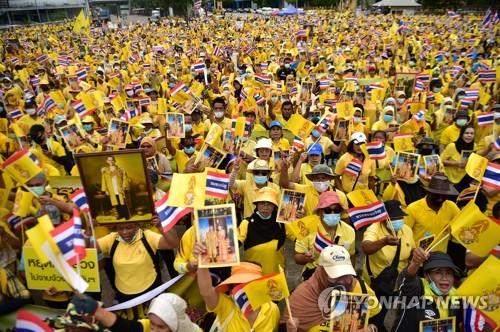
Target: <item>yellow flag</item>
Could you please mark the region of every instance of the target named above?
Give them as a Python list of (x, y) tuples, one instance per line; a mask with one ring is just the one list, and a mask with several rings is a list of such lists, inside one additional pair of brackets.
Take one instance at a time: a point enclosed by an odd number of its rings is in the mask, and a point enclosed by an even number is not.
[(167, 113), (168, 108), (166, 98), (158, 98), (157, 111), (159, 115), (163, 115)]
[(205, 88), (204, 85), (199, 82), (195, 80), (193, 80), (191, 84), (190, 89), (196, 96), (201, 97), (202, 93)]
[(188, 173), (184, 174), (178, 173), (174, 173), (172, 179), (171, 188), (175, 188), (175, 195), (169, 195), (168, 202), (167, 201), (168, 206), (181, 207), (203, 207), (205, 201), (206, 173)]
[(253, 281), (245, 285), (243, 289), (247, 296), (253, 311), (260, 307), (264, 304), (273, 301), (279, 301), (289, 296), (289, 292), (284, 271), (280, 267), (280, 272), (271, 274)]
[(34, 204), (33, 203), (35, 196), (32, 192), (21, 189), (23, 188), (19, 188), (16, 192), (14, 203), (13, 211), (15, 215), (16, 215), (23, 218), (31, 214), (31, 208)]
[(451, 233), (462, 245), (475, 254), (479, 256), (486, 256), (498, 243), (498, 234), (500, 234), (500, 226), (492, 220), (484, 215), (473, 201), (470, 201), (455, 217), (451, 224)]
[(369, 205), (370, 204), (378, 201), (377, 197), (376, 196), (372, 190), (368, 189), (361, 189), (359, 190), (355, 190), (347, 194), (347, 197), (352, 204), (356, 207)]
[(90, 26), (89, 21), (85, 14), (83, 9), (82, 9), (76, 19), (73, 28), (73, 32), (79, 33), (82, 29), (88, 29)]
[(243, 137), (245, 132), (245, 128), (246, 118), (244, 117), (238, 117), (236, 120), (235, 133), (235, 137)]
[(88, 110), (92, 110), (95, 109), (94, 99), (93, 99), (91, 95), (87, 93), (82, 91), (76, 97), (76, 99), (80, 99), (83, 103), (84, 104), (86, 109)]
[(310, 134), (314, 128), (315, 127), (314, 123), (306, 119), (300, 115), (296, 113), (292, 115), (288, 121), (287, 127), (294, 135), (299, 137), (303, 140), (305, 140)]
[(58, 104), (65, 104), (66, 102), (66, 100), (62, 92), (63, 91), (57, 90), (55, 91), (53, 91), (49, 94), (52, 99)]
[(413, 151), (414, 149), (413, 140), (412, 142), (413, 135), (411, 134), (396, 134), (393, 139), (394, 149), (397, 152)]
[(354, 110), (353, 101), (351, 100), (343, 102), (340, 102), (336, 104), (337, 115), (341, 118), (348, 120), (350, 120), (354, 114)]
[(488, 164), (488, 159), (485, 158), (475, 153), (472, 153), (469, 157), (467, 163), (465, 167), (466, 173), (473, 178), (478, 181), (481, 181), (483, 177), (485, 171)]
[(500, 307), (498, 304), (498, 286), (500, 283), (500, 274), (497, 272), (500, 271), (500, 260), (493, 255), (490, 255), (460, 286), (456, 291), (454, 295), (461, 296), (480, 296), (476, 305), (476, 307), (483, 314), (495, 322), (497, 326), (500, 324)]
[(8, 158), (1, 166), (4, 171), (16, 181), (21, 184), (24, 184), (36, 175), (42, 171), (38, 164), (38, 160), (34, 154), (27, 149), (23, 149), (15, 153)]
[(223, 128), (217, 124), (213, 122), (205, 138), (205, 143), (217, 147), (221, 147), (222, 145), (222, 139), (221, 139), (223, 132)]
[(50, 231), (54, 228), (50, 219), (47, 214), (38, 219), (38, 224), (30, 229), (26, 231), (29, 240), (33, 248), (37, 254), (42, 264), (49, 261), (48, 256), (42, 251), (42, 246), (45, 242), (49, 242), (52, 251), (56, 253), (60, 253), (60, 251), (51, 235), (50, 236)]
[(294, 238), (299, 240), (303, 239), (307, 237), (311, 234), (316, 232), (318, 225), (317, 220), (315, 216), (308, 216), (293, 222), (285, 224), (287, 230)]
[(114, 97), (110, 102), (112, 106), (114, 111), (117, 112), (120, 110), (125, 108), (122, 98), (118, 95)]

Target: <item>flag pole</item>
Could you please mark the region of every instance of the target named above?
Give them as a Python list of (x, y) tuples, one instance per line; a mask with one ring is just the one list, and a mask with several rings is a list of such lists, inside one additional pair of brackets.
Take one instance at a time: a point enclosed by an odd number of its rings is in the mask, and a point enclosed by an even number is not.
[[(440, 239), (447, 229), (451, 227), (448, 223), (434, 239), (428, 247), (429, 248), (433, 248), (433, 247), (436, 243), (436, 242), (440, 243), (442, 239)], [(426, 253), (427, 252), (429, 249), (426, 249)], [(446, 235), (449, 236), (449, 234)]]
[(425, 250), (426, 253), (428, 253), (436, 247), (442, 242), (450, 236), (449, 232), (448, 234), (447, 234), (438, 241), (435, 243), (434, 243)]

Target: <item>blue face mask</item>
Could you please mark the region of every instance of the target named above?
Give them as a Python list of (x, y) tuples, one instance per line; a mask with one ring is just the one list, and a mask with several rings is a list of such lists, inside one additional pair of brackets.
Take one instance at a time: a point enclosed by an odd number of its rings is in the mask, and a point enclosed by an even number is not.
[(34, 187), (30, 187), (29, 189), (38, 196), (40, 196), (44, 194), (45, 192), (45, 186), (32, 186)]
[(329, 214), (324, 213), (323, 216), (323, 220), (327, 226), (332, 227), (337, 226), (340, 221), (340, 214), (333, 213)]
[(190, 124), (185, 124), (184, 127), (185, 131), (190, 132), (188, 131), (192, 131), (192, 125)]
[(445, 293), (438, 288), (434, 281), (432, 281), (429, 285), (431, 289), (436, 295), (441, 296), (447, 294), (447, 292)]
[(268, 215), (270, 216), (265, 217), (258, 211), (256, 211), (256, 213), (261, 219), (265, 220), (269, 220), (271, 218), (272, 214)]
[(404, 220), (402, 219), (398, 219), (400, 220), (391, 220), (392, 227), (393, 227), (396, 232), (402, 229), (404, 225)]
[(393, 120), (393, 116), (391, 115), (384, 115), (383, 118), (384, 122), (392, 122)]
[(175, 83), (170, 83), (168, 84), (169, 88), (173, 88), (175, 85)]
[(254, 178), (254, 182), (258, 185), (262, 185), (264, 184), (268, 181), (268, 177), (267, 176), (255, 175), (252, 177)]
[(320, 134), (315, 128), (312, 132), (312, 136), (316, 138), (320, 137)]
[(87, 125), (86, 124), (82, 125), (83, 129), (88, 132), (92, 130), (92, 126), (91, 124)]
[(190, 147), (185, 147), (184, 150), (185, 153), (189, 155), (193, 154), (195, 150), (195, 147), (193, 146), (188, 146)]

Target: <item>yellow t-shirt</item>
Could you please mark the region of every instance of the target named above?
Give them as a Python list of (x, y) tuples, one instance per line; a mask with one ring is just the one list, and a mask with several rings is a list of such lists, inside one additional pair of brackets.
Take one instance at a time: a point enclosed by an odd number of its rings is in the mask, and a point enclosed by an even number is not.
[[(320, 193), (317, 192), (312, 183), (303, 185), (294, 183), (291, 187), (292, 190), (295, 190), (306, 194), (305, 197), (305, 203), (306, 215), (313, 214), (314, 210), (315, 210), (317, 205), (318, 205)], [(336, 193), (338, 194), (343, 206), (346, 207), (348, 206), (347, 198), (345, 194), (341, 191), (335, 188)], [(328, 189), (332, 191), (332, 188)]]
[(214, 312), (216, 315), (216, 319), (222, 326), (227, 321), (226, 332), (240, 332), (244, 331), (267, 332), (277, 331), (278, 329), (280, 314), (278, 306), (274, 302), (269, 302), (262, 305), (252, 327), (244, 315), (230, 296), (223, 294), (219, 294), (219, 298), (217, 306), (212, 310), (207, 310), (210, 312)]
[[(426, 197), (423, 198), (412, 203), (408, 206), (406, 211), (407, 215), (404, 219), (406, 225), (408, 225), (412, 230), (415, 244), (418, 245), (419, 240), (427, 236), (434, 235), (438, 235), (445, 226), (449, 224), (460, 211), (456, 204), (448, 200), (445, 201), (437, 213), (429, 207), (426, 201)], [(440, 243), (433, 251), (439, 251), (446, 252), (449, 238)]]
[[(327, 233), (320, 220), (319, 216), (315, 215), (312, 215), (305, 218), (311, 219), (306, 221), (316, 223), (317, 223), (317, 231), (321, 233), (324, 237), (334, 243), (335, 243), (335, 238), (339, 237), (337, 244), (344, 247), (353, 258), (355, 254), (355, 232), (353, 228), (343, 221), (340, 221), (337, 227), (334, 237)], [(295, 252), (298, 253), (304, 254), (308, 252), (313, 252), (315, 260), (314, 262), (306, 264), (304, 268), (312, 269), (318, 267), (319, 256), (320, 252), (315, 249), (314, 245), (317, 233), (315, 232), (310, 234), (302, 239), (297, 239), (295, 243)]]
[[(162, 235), (153, 232), (149, 230), (138, 230), (136, 239), (131, 243), (126, 243), (120, 242), (116, 248), (113, 259), (113, 264), (115, 271), (115, 284), (118, 290), (125, 294), (137, 294), (142, 292), (149, 288), (154, 282), (157, 276), (153, 262), (141, 240), (142, 236), (145, 236), (148, 243), (153, 251), (156, 252)], [(115, 231), (97, 240), (100, 249), (103, 254), (108, 256), (114, 241), (118, 235)]]
[[(378, 276), (382, 270), (391, 265), (392, 261), (396, 254), (397, 246), (390, 246), (388, 245), (383, 247), (373, 254), (368, 256), (370, 261), (370, 268), (374, 277)], [(408, 265), (410, 254), (412, 249), (415, 248), (415, 243), (413, 237), (413, 233), (410, 227), (404, 225), (402, 229), (397, 234), (401, 241), (401, 247), (398, 268), (399, 272)], [(388, 235), (392, 235), (391, 231), (387, 229), (384, 221), (370, 225), (365, 231), (363, 237), (363, 241), (376, 241), (386, 237)], [(363, 269), (363, 277), (366, 282), (370, 284), (370, 280), (365, 263)]]
[[(257, 193), (260, 188), (258, 188), (252, 178), (244, 180), (236, 180), (233, 189), (240, 194), (243, 195), (244, 201), (244, 218), (249, 217), (253, 212), (255, 208), (254, 202), (257, 196)], [(279, 192), (281, 188), (276, 184), (268, 181), (267, 186)]]
[(335, 169), (335, 174), (340, 175), (342, 183), (343, 191), (348, 193), (356, 189), (368, 189), (368, 181), (370, 176), (376, 176), (375, 162), (371, 159), (366, 158), (363, 162), (363, 164), (361, 172), (354, 188), (353, 187), (356, 180), (356, 177), (346, 173), (345, 174), (345, 170), (348, 165), (355, 157), (349, 153), (345, 153), (345, 154), (341, 156), (337, 162)]
[[(330, 148), (334, 145), (333, 141), (329, 138), (325, 136), (321, 136), (318, 143), (321, 145), (324, 155), (326, 155), (330, 154)], [(312, 143), (313, 144), (316, 140), (317, 139), (312, 140), (311, 136), (310, 136), (305, 139), (304, 146), (305, 144), (305, 149), (308, 149)]]
[[(466, 174), (465, 168), (461, 168), (453, 166), (444, 166), (444, 170), (447, 177), (448, 177), (449, 181), (455, 184), (459, 183)], [(455, 143), (449, 143), (440, 155), (441, 161), (449, 160), (456, 161), (462, 161), (462, 155), (458, 152), (456, 148)]]
[(188, 161), (192, 158), (196, 158), (198, 152), (196, 151), (190, 156), (189, 156), (182, 150), (176, 150), (175, 159), (177, 167), (177, 170), (179, 173), (183, 173)]
[(458, 139), (460, 132), (460, 128), (454, 124), (452, 124), (442, 131), (440, 139), (440, 144), (444, 145), (445, 146), (451, 143), (453, 143)]
[(272, 141), (272, 150), (275, 151), (287, 151), (291, 149), (290, 144), (288, 140), (284, 138), (282, 138), (277, 142)]
[(26, 114), (19, 118), (19, 119), (16, 123), (23, 132), (25, 136), (28, 136), (31, 127), (36, 124), (44, 125), (44, 119), (40, 117), (37, 116), (34, 120), (30, 115)]

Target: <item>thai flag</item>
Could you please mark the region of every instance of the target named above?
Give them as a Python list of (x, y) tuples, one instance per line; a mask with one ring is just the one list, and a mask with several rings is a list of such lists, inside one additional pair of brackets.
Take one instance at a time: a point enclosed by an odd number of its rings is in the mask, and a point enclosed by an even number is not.
[(65, 66), (63, 67), (69, 66), (70, 61), (68, 56), (59, 56), (58, 58), (58, 62), (60, 66)]
[(134, 108), (135, 109), (128, 109), (124, 112), (120, 118), (120, 120), (124, 121), (126, 122), (135, 117), (138, 116), (138, 110)]
[(488, 26), (491, 22), (492, 24), (493, 18), (493, 13), (490, 8), (489, 10), (488, 8), (487, 12), (486, 12), (482, 22), (480, 23), (484, 26)]
[(223, 54), (223, 53), (222, 49), (218, 46), (216, 46), (213, 51), (213, 55), (219, 57)]
[(251, 55), (255, 50), (255, 47), (253, 46), (248, 46), (248, 48), (243, 52), (247, 55)]
[(465, 89), (465, 98), (473, 100), (475, 100), (479, 98), (479, 90), (477, 89)]
[(367, 91), (369, 91), (377, 89), (382, 89), (383, 87), (381, 83), (372, 83), (367, 86)]
[(73, 217), (72, 219), (74, 223), (75, 231), (75, 236), (73, 244), (75, 252), (79, 255), (79, 260), (82, 260), (86, 255), (86, 247), (84, 238), (83, 233), (82, 220), (81, 222), (80, 211), (77, 209), (73, 209)]
[(23, 222), (22, 218), (12, 213), (10, 213), (6, 216), (6, 220), (12, 229), (15, 229), (16, 231), (20, 230), (23, 223)]
[(81, 81), (85, 80), (87, 77), (87, 70), (84, 68), (81, 69), (77, 71), (76, 72), (77, 79)]
[(347, 210), (347, 212), (350, 218), (351, 222), (355, 228), (357, 230), (370, 224), (381, 221), (386, 220), (388, 216), (383, 202), (378, 201), (365, 206), (351, 208)]
[(433, 93), (429, 91), (427, 94), (426, 98), (428, 102), (432, 103), (435, 102), (435, 97)]
[(461, 109), (467, 109), (474, 104), (474, 99), (472, 98), (464, 98), (460, 101)]
[(252, 129), (252, 119), (247, 117), (245, 120), (244, 133), (244, 137), (249, 137), (251, 133)]
[(247, 93), (246, 93), (245, 89), (241, 89), (240, 96), (241, 101), (246, 101), (248, 97)]
[(128, 57), (128, 62), (131, 64), (135, 64), (137, 62), (137, 58), (134, 56), (132, 55)]
[(478, 71), (478, 80), (482, 83), (487, 83), (496, 82), (496, 70), (480, 70), (482, 71)]
[(321, 133), (325, 133), (330, 127), (334, 121), (334, 117), (332, 114), (328, 114), (320, 123), (319, 122), (315, 129)]
[(70, 195), (70, 198), (73, 203), (77, 205), (80, 210), (87, 212), (89, 211), (89, 207), (85, 192), (83, 188), (79, 188)]
[(345, 84), (346, 83), (351, 82), (355, 84), (356, 86), (358, 83), (358, 78), (353, 76), (348, 76), (344, 77)]
[(430, 82), (430, 75), (426, 74), (419, 74), (417, 75), (416, 76), (416, 80), (421, 82), (426, 85), (428, 85)]
[(415, 88), (414, 86), (414, 91), (421, 92), (421, 91), (425, 91), (426, 88), (425, 83), (421, 82), (423, 81), (417, 80), (416, 79)]
[(356, 177), (358, 176), (362, 169), (363, 164), (362, 161), (359, 160), (355, 158), (353, 158), (346, 167), (344, 171), (344, 174), (347, 174), (351, 176)]
[(486, 323), (484, 316), (477, 310), (468, 303), (467, 303), (465, 308), (464, 311), (464, 331), (467, 332), (478, 332), (483, 331), (484, 325), (485, 327), (485, 321)]
[(53, 99), (49, 96), (47, 96), (44, 101), (43, 104), (43, 109), (46, 111), (44, 112), (48, 112), (57, 107), (57, 105)]
[(294, 139), (292, 145), (292, 149), (296, 151), (302, 151), (304, 149), (305, 145), (303, 141), (298, 137), (294, 137)]
[(298, 38), (307, 37), (307, 31), (305, 29), (301, 29), (296, 33), (296, 37)]
[(231, 294), (235, 302), (238, 306), (241, 312), (246, 316), (247, 316), (252, 312), (252, 308), (249, 301), (248, 297), (244, 290), (244, 288), (245, 284), (241, 284), (235, 287), (232, 289)]
[(477, 125), (480, 126), (490, 125), (494, 123), (494, 113), (492, 112), (482, 112), (477, 115)]
[(30, 312), (23, 310), (18, 311), (16, 316), (15, 331), (20, 332), (51, 332), (54, 330), (48, 326), (45, 322), (36, 315)]
[(196, 62), (198, 63), (194, 63), (191, 68), (197, 73), (204, 73), (206, 66), (204, 62)]
[(143, 88), (141, 84), (139, 82), (138, 84), (134, 84), (133, 86), (133, 90), (135, 94), (137, 94), (142, 91), (143, 91)]
[(334, 99), (327, 99), (324, 101), (324, 105), (329, 107), (333, 109), (336, 109), (336, 100)]
[(146, 70), (152, 69), (151, 68), (151, 64), (147, 63), (144, 63), (143, 65), (143, 69)]
[[(50, 233), (61, 252), (64, 258), (68, 264), (72, 265), (76, 264), (84, 258), (85, 249), (83, 251), (83, 255), (80, 247), (77, 252), (75, 245), (75, 241), (77, 236), (82, 236), (81, 229), (76, 229), (74, 217), (68, 221), (63, 223), (57, 227), (50, 231)], [(80, 234), (76, 233), (80, 232)], [(80, 245), (81, 248), (81, 242)]]
[(9, 112), (8, 113), (8, 117), (13, 120), (20, 118), (23, 114), (18, 108), (16, 108)]
[(261, 95), (257, 94), (254, 96), (255, 102), (256, 100), (257, 105), (260, 105), (261, 106), (265, 104), (266, 100)]
[(211, 171), (207, 171), (206, 188), (206, 194), (212, 196), (225, 199), (229, 194), (229, 181), (230, 175)]
[(283, 88), (282, 83), (278, 82), (273, 83), (275, 84), (275, 87), (277, 91), (281, 92)]
[(265, 62), (261, 63), (260, 64), (260, 68), (262, 71), (266, 71), (268, 68), (268, 64)]
[(151, 103), (151, 102), (150, 98), (146, 98), (148, 97), (139, 99), (139, 106), (142, 107), (146, 107), (150, 105)]
[(33, 87), (35, 87), (39, 86), (40, 82), (40, 78), (38, 77), (34, 77), (30, 79), (30, 82)]
[(48, 55), (44, 54), (36, 57), (36, 61), (41, 64), (42, 64), (48, 61), (49, 59)]
[(71, 101), (71, 105), (81, 118), (85, 116), (89, 113), (86, 108), (84, 104), (81, 100), (76, 100), (72, 102)]
[(500, 151), (500, 136), (499, 136), (494, 143), (494, 146), (495, 150)]
[(295, 86), (291, 88), (290, 95), (297, 95), (298, 93), (298, 88)]
[(158, 216), (160, 220), (163, 231), (165, 233), (169, 231), (176, 225), (178, 221), (191, 212), (192, 212), (192, 208), (178, 207), (172, 207), (167, 205), (168, 198), (168, 194), (165, 194), (159, 201), (155, 202), (155, 209)]
[(271, 85), (271, 78), (265, 75), (260, 74), (256, 74), (255, 77), (255, 81), (264, 85), (267, 86)]
[(498, 164), (493, 163), (489, 162), (487, 166), (483, 176), (482, 182), (483, 186), (484, 186), (490, 189), (496, 190), (500, 190), (500, 165)]
[(333, 242), (328, 239), (322, 234), (318, 231), (315, 238), (314, 245), (315, 250), (319, 253), (326, 247), (334, 245), (334, 242)]
[(447, 12), (449, 17), (453, 19), (458, 18), (460, 18), (460, 15), (453, 11), (449, 11)]
[(366, 148), (369, 155), (370, 159), (377, 160), (385, 159), (386, 155), (384, 144), (380, 141), (376, 141), (372, 142), (366, 143)]
[(164, 49), (165, 48), (161, 45), (154, 45), (152, 48), (153, 52), (162, 52)]
[(181, 91), (187, 92), (189, 88), (183, 83), (179, 83), (175, 86), (174, 86), (170, 92), (171, 97), (172, 96)]
[(327, 79), (321, 79), (319, 82), (319, 89), (322, 90), (328, 89), (330, 85), (330, 81)]
[(18, 65), (20, 62), (19, 58), (15, 57), (14, 57), (10, 59), (11, 63), (15, 65)]
[(457, 198), (457, 202), (467, 202), (473, 199), (474, 199), (475, 194), (477, 187), (470, 187), (465, 189), (460, 192), (458, 197)]

